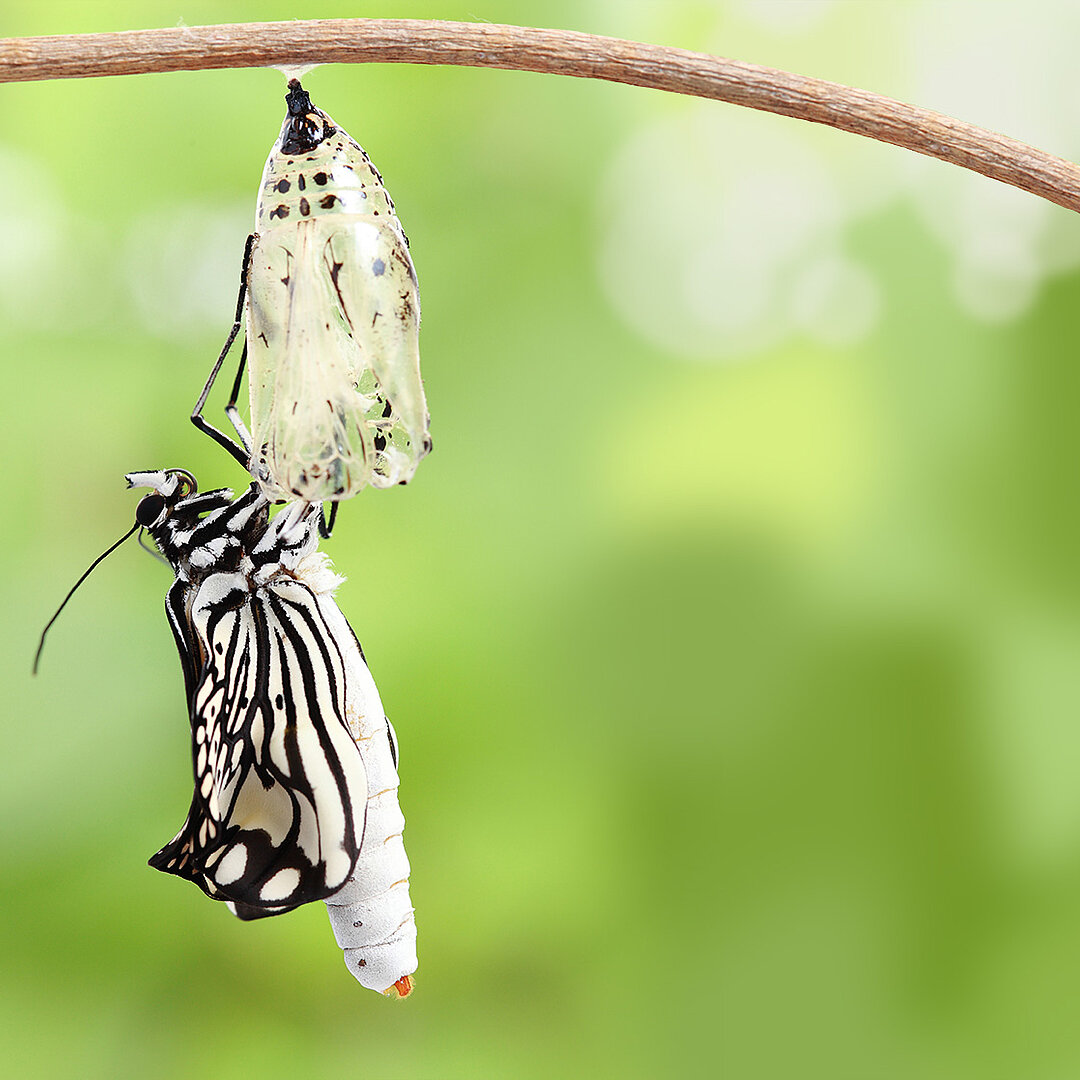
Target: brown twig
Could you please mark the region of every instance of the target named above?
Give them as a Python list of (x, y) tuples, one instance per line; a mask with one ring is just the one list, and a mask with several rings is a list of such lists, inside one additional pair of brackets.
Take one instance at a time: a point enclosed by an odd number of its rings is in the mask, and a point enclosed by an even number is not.
[(459, 65), (513, 69), (607, 80), (719, 100), (822, 124), (899, 146), (975, 171), (1073, 210), (1080, 210), (1080, 167), (1018, 141), (935, 112), (855, 88), (707, 54), (568, 31), (502, 25), (390, 19), (349, 19), (224, 25), (0, 40), (0, 82), (253, 66), (386, 62)]

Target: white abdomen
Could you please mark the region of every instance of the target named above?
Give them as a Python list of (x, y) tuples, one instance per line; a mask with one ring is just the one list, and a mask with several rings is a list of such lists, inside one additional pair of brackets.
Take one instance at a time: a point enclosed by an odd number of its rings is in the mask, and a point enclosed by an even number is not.
[(353, 873), (342, 889), (326, 900), (331, 925), (350, 972), (367, 988), (404, 997), (412, 990), (410, 977), (417, 968), (415, 919), (409, 893), (410, 868), (403, 841), (404, 818), (399, 806), (396, 741), (382, 706), (375, 684), (343, 616), (334, 604), (333, 610), (344, 626), (334, 639), (353, 646), (346, 654), (346, 707), (350, 729), (365, 763), (368, 787), (367, 811), (361, 851)]

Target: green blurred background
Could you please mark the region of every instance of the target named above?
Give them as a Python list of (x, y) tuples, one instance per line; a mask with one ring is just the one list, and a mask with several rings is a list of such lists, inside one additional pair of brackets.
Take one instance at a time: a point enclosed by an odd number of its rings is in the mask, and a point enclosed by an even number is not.
[[(367, 493), (344, 507), (329, 551), (349, 580), (340, 593), (398, 730), (421, 964), (414, 998), (396, 1005), (359, 988), (346, 972), (320, 904), (249, 926), (144, 862), (181, 825), (192, 783), (180, 672), (161, 604), (169, 574), (130, 543), (96, 572), (53, 631), (36, 681), (28, 673), (39, 630), (76, 576), (133, 518), (125, 470), (181, 464), (208, 486), (244, 484), (237, 468), (186, 417), (228, 327), (259, 174), (283, 115), (281, 74), (257, 69), (13, 85), (0, 88), (0, 311), (6, 396), (2, 526), (4, 781), (0, 786), (0, 1054), (12, 1076), (597, 1077), (1056, 1078), (1080, 1075), (1080, 372), (1076, 359), (1080, 234), (1073, 214), (905, 152), (778, 118), (627, 87), (521, 73), (387, 66), (319, 68), (304, 80), (314, 99), (365, 145), (386, 179), (411, 240), (423, 297), (422, 355), (436, 448), (408, 489)], [(0, 30), (20, 35), (323, 16), (416, 16), (561, 26), (717, 52), (867, 87), (989, 125), (1064, 155), (1080, 156), (1080, 101), (1071, 49), (1080, 27), (1068, 4), (738, 2), (299, 5), (281, 2), (8, 3)]]

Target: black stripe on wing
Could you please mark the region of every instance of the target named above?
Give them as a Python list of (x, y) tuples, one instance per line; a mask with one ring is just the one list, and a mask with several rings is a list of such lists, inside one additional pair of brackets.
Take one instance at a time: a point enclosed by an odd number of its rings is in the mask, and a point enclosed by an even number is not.
[(191, 880), (212, 897), (233, 902), (242, 918), (276, 913), (335, 893), (353, 872), (361, 845), (367, 793), (363, 763), (345, 720), (345, 668), (341, 651), (320, 609), (320, 599), (300, 581), (285, 576), (251, 594), (240, 574), (214, 574), (202, 582), (188, 613), (191, 635), (205, 659), (190, 700), (195, 789), (187, 821), (178, 835), (149, 861), (153, 867)]
[(166, 611), (180, 658), (184, 681), (186, 698), (190, 705), (204, 660), (201, 645), (191, 626), (187, 603), (192, 591), (189, 585), (177, 579), (166, 594)]

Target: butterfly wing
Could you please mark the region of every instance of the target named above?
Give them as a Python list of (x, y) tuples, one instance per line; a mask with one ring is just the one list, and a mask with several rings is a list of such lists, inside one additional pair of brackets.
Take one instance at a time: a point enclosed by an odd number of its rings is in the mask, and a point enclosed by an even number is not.
[(348, 879), (356, 863), (363, 837), (367, 795), (366, 768), (346, 725), (346, 671), (342, 651), (312, 589), (288, 575), (254, 587), (245, 573), (214, 573), (203, 579), (187, 602), (187, 643), (200, 653), (190, 663), (199, 670), (190, 700), (195, 789), (187, 820), (177, 836), (149, 861), (154, 868), (192, 880), (212, 898), (231, 901), (240, 917), (278, 913), (337, 892)]

